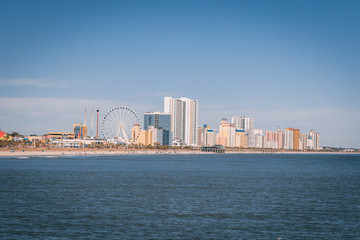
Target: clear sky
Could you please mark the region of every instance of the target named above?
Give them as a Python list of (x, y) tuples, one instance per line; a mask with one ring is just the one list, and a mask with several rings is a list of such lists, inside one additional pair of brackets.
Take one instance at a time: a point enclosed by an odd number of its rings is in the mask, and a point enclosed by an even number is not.
[(263, 1), (258, 0), (238, 1), (209, 0), (199, 1), (75, 1), (0, 0), (0, 129), (7, 131), (17, 131), (24, 134), (42, 134), (51, 131), (71, 131), (73, 122), (84, 122), (84, 107), (88, 106), (88, 120), (92, 107), (99, 107), (102, 115), (112, 107), (123, 105), (134, 109), (141, 117), (145, 111), (163, 110), (163, 96), (186, 97), (199, 100), (199, 124), (207, 123), (216, 130), (222, 117), (230, 118), (235, 115), (254, 117), (256, 129), (275, 130), (277, 126), (298, 128), (306, 134), (311, 128), (320, 133), (320, 146), (360, 147), (360, 1), (303, 0)]

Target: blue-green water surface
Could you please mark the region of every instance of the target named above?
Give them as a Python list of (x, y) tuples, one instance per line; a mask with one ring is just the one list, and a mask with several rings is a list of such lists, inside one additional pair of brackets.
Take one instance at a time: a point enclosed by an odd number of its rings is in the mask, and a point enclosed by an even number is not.
[(360, 239), (360, 155), (302, 154), (246, 155), (214, 155), (133, 155), (111, 156), (86, 156), (51, 158), (32, 157), (28, 159), (0, 158), (0, 239), (276, 239)]

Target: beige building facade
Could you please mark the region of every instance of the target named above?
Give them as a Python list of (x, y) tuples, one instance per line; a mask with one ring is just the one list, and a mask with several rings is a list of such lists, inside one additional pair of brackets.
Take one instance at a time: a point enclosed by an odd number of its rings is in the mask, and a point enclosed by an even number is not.
[(136, 123), (132, 129), (132, 133), (131, 134), (132, 138), (131, 141), (135, 144), (141, 144), (146, 146), (151, 145), (153, 145), (153, 132), (150, 130), (141, 130), (140, 125), (137, 124)]

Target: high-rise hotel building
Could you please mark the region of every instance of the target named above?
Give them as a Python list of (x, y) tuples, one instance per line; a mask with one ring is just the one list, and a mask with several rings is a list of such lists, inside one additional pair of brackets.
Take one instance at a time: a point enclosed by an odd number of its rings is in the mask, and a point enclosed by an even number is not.
[(254, 128), (254, 120), (253, 118), (249, 118), (244, 116), (242, 117), (238, 116), (234, 116), (233, 118), (232, 116), (232, 122), (235, 126), (236, 129), (241, 130), (249, 130)]
[(219, 126), (219, 134), (217, 143), (220, 145), (227, 147), (235, 147), (236, 131), (235, 125), (231, 123), (230, 124), (226, 118), (223, 118)]
[(173, 144), (180, 145), (197, 146), (198, 140), (198, 133), (197, 129), (198, 123), (198, 101), (186, 98), (180, 98), (178, 99), (170, 97), (164, 97), (164, 112), (171, 114), (171, 130), (173, 138)]
[(310, 150), (318, 150), (320, 149), (319, 144), (319, 133), (314, 132), (314, 130), (311, 130), (308, 135), (307, 144), (307, 148)]
[(232, 122), (237, 130), (244, 130), (248, 138), (247, 142), (247, 146), (250, 147), (256, 147), (256, 137), (254, 131), (254, 119), (243, 116), (242, 117), (238, 116), (234, 116), (233, 118), (232, 116)]
[(171, 116), (169, 113), (157, 112), (148, 112), (144, 113), (144, 130), (149, 130), (150, 127), (153, 127), (152, 131), (156, 132), (156, 136), (153, 136), (154, 138), (156, 137), (156, 141), (153, 143), (156, 143), (160, 145), (170, 145), (172, 144), (171, 139)]

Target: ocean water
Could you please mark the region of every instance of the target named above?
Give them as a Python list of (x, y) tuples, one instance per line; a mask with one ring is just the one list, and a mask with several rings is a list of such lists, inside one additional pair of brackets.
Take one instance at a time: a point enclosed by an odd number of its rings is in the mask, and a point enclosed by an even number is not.
[(48, 158), (32, 157), (28, 159), (0, 158), (0, 239), (275, 239), (360, 239), (360, 155), (292, 154), (257, 155), (215, 155), (134, 155), (112, 156), (87, 156)]

